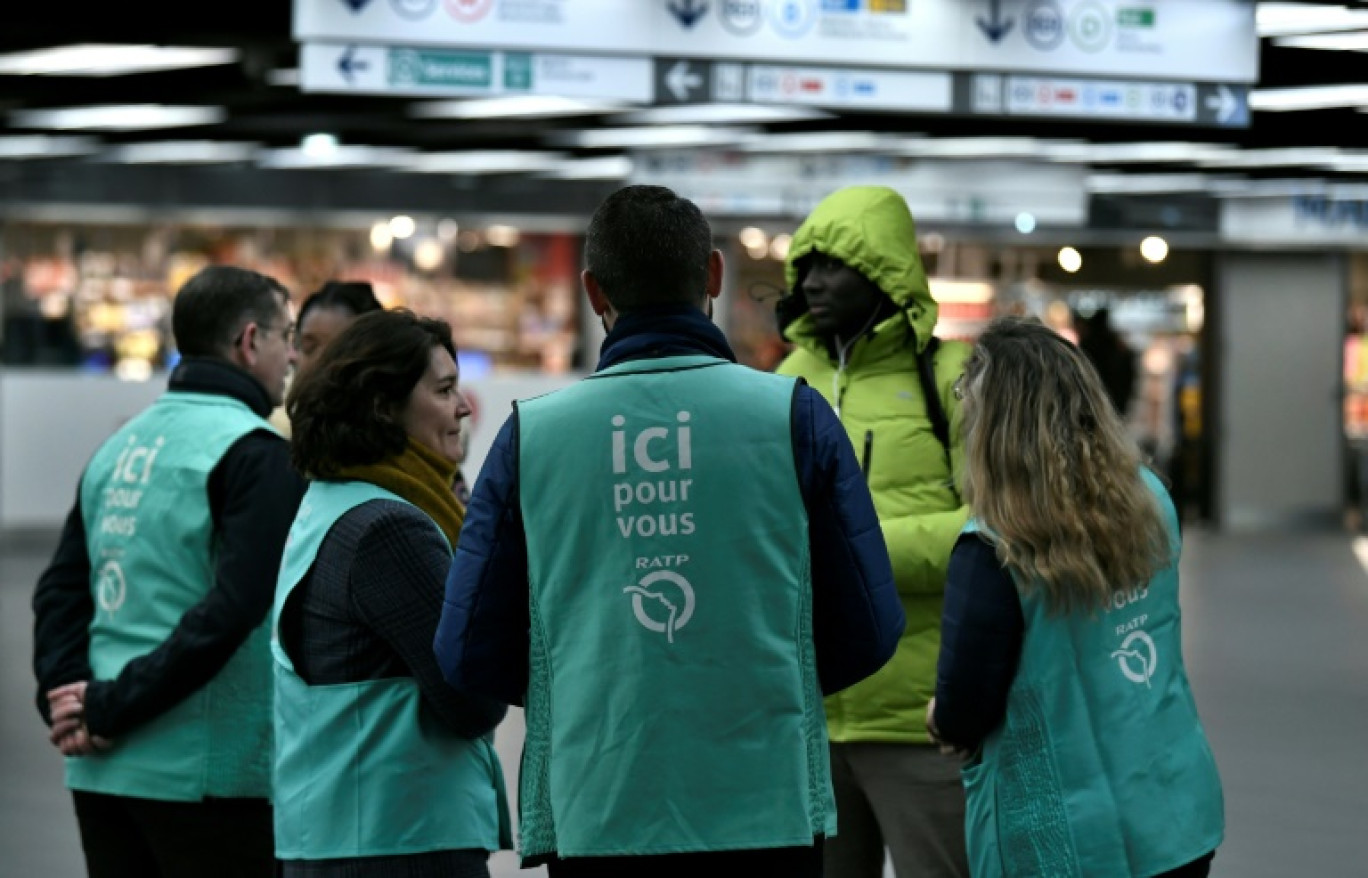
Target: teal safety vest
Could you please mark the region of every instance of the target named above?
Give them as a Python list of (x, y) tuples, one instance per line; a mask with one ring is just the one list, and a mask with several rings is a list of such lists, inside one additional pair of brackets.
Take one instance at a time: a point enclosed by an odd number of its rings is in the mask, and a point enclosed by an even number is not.
[[(95, 603), (89, 651), (94, 680), (112, 680), (131, 661), (153, 651), (169, 637), (185, 613), (205, 597), (214, 584), (217, 549), (207, 493), (208, 477), (232, 444), (249, 432), (273, 429), (243, 403), (222, 395), (169, 392), (121, 428), (97, 450), (84, 473), (80, 493)], [(119, 738), (109, 754), (66, 759), (66, 785), (76, 790), (171, 801), (197, 801), (206, 797), (269, 797), (270, 681), (267, 632), (263, 623), (209, 683), (166, 712)]]
[(717, 358), (690, 356), (631, 362), (600, 372), (569, 388), (518, 404), (520, 501), (528, 549), (531, 626), (530, 676), (520, 800), (522, 857), (557, 852), (562, 856), (639, 855), (811, 845), (815, 835), (836, 831), (824, 717), (814, 658), (807, 516), (795, 470), (791, 422), (796, 380), (757, 372)]
[[(1019, 592), (1026, 625), (1018, 670), (1009, 693), (1005, 721), (985, 741), (980, 758), (964, 770), (967, 805), (966, 836), (975, 878), (1002, 876), (1152, 876), (1179, 867), (1217, 848), (1223, 837), (1223, 798), (1218, 774), (1189, 686), (1182, 657), (1177, 562), (1181, 545), (1174, 512), (1158, 479), (1146, 469), (1143, 476), (1165, 512), (1174, 562), (1144, 586), (1116, 595), (1105, 612), (1050, 615), (1038, 590)], [(979, 529), (972, 520), (965, 531)]]
[(308, 573), (329, 530), (344, 513), (370, 500), (408, 501), (365, 481), (311, 483), (292, 527), (280, 571), (273, 613), (271, 650), (275, 669), (275, 840), (278, 859), (313, 860), (415, 854), (444, 850), (512, 848), (503, 774), (491, 734), (471, 741), (450, 732), (422, 706), (421, 692), (412, 676), (343, 684), (309, 685), (301, 679), (279, 641), (278, 618), (290, 595)]

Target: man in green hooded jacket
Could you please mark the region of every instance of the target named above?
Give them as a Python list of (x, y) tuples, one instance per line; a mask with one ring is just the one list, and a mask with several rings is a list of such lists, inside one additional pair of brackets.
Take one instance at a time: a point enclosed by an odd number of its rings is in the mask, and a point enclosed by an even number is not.
[(961, 453), (958, 404), (952, 388), (971, 349), (966, 344), (932, 337), (938, 314), (918, 252), (914, 222), (904, 199), (892, 189), (860, 186), (839, 190), (822, 201), (795, 232), (785, 267), (790, 294), (781, 307), (784, 336), (796, 346), (776, 371), (805, 378), (835, 409), (861, 461), (875, 503), (907, 621), (894, 658), (872, 677), (825, 699), (839, 834), (826, 845), (825, 874), (847, 878), (879, 878), (888, 849), (898, 878), (969, 875), (964, 846), (964, 796), (956, 764), (941, 757), (921, 721), (934, 690), (944, 584), (950, 553), (968, 514), (953, 484)]

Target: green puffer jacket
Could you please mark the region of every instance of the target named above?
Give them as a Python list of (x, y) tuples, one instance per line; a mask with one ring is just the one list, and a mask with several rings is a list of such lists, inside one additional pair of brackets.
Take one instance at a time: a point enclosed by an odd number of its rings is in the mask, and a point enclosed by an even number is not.
[[(799, 316), (784, 333), (797, 347), (778, 367), (779, 374), (802, 376), (835, 407), (861, 461), (869, 451), (869, 482), (908, 622), (894, 658), (874, 676), (825, 700), (832, 742), (930, 743), (925, 728), (925, 708), (934, 691), (945, 577), (951, 550), (969, 514), (954, 488), (944, 448), (934, 433), (918, 376), (916, 354), (930, 340), (938, 315), (917, 250), (914, 222), (901, 195), (883, 187), (852, 187), (838, 191), (821, 202), (794, 235), (785, 268), (790, 290), (799, 287), (798, 262), (814, 250), (840, 259), (877, 284), (902, 309), (855, 343), (843, 364), (815, 332), (810, 314)], [(959, 407), (951, 388), (972, 348), (961, 342), (943, 341), (934, 357), (935, 384), (950, 426), (953, 468), (960, 470), (962, 452)]]

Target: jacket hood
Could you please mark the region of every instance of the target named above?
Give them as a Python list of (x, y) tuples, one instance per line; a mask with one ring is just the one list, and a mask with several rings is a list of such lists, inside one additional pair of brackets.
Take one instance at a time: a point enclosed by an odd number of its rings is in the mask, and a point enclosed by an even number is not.
[[(823, 199), (794, 233), (785, 265), (786, 282), (790, 291), (797, 291), (802, 280), (801, 262), (813, 250), (839, 259), (876, 284), (900, 308), (915, 334), (919, 350), (929, 341), (938, 317), (938, 308), (932, 296), (918, 250), (915, 222), (903, 197), (892, 188), (872, 186), (857, 186), (840, 189)], [(801, 314), (784, 332), (789, 341), (808, 347), (821, 347), (804, 300)], [(899, 317), (894, 316), (875, 329), (881, 331)]]

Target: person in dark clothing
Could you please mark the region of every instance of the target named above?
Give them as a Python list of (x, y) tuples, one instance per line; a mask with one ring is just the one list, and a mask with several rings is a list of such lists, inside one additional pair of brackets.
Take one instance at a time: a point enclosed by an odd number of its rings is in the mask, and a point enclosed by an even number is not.
[(67, 786), (72, 789), (91, 878), (110, 876), (272, 876), (273, 870), (269, 762), (269, 657), (265, 626), (280, 555), (304, 485), (290, 464), (287, 444), (264, 419), (280, 400), (294, 357), (287, 292), (270, 277), (237, 268), (212, 266), (189, 280), (175, 298), (172, 329), (184, 358), (170, 376), (168, 391), (98, 448), (86, 467), (52, 562), (40, 577), (33, 599), (38, 708), (67, 761)]
[(291, 452), (297, 466), (312, 479), (284, 552), (275, 606), (275, 778), (276, 848), (285, 876), (487, 878), (489, 851), (511, 846), (506, 801), (491, 733), (507, 712), (503, 703), (458, 692), (445, 684), (432, 652), (445, 576), (465, 511), (449, 488), (460, 450), (461, 421), (471, 413), (461, 393), (451, 332), (447, 324), (400, 310), (363, 314), (343, 329), (292, 387), (287, 410), (295, 427)]
[(1124, 339), (1112, 326), (1109, 308), (1101, 307), (1089, 316), (1077, 321), (1078, 346), (1097, 370), (1107, 394), (1119, 415), (1124, 419), (1135, 391), (1137, 375), (1137, 356)]
[(305, 300), (299, 311), (297, 332), (295, 342), (299, 357), (299, 371), (307, 369), (319, 355), (328, 342), (334, 338), (355, 318), (367, 313), (383, 310), (383, 306), (376, 297), (371, 284), (363, 281), (329, 281)]
[(711, 301), (721, 292), (722, 260), (697, 206), (662, 187), (632, 185), (608, 197), (589, 223), (582, 283), (608, 331), (595, 374), (568, 389), (517, 404), (497, 437), (477, 483), (451, 571), (435, 649), (447, 681), (461, 689), (525, 707), (527, 730), (520, 779), (520, 854), (525, 865), (546, 862), (551, 876), (697, 875), (703, 870), (758, 869), (796, 877), (822, 874), (822, 840), (836, 829), (822, 698), (876, 672), (892, 656), (905, 621), (872, 501), (849, 441), (830, 406), (803, 381), (741, 367), (711, 317)]

